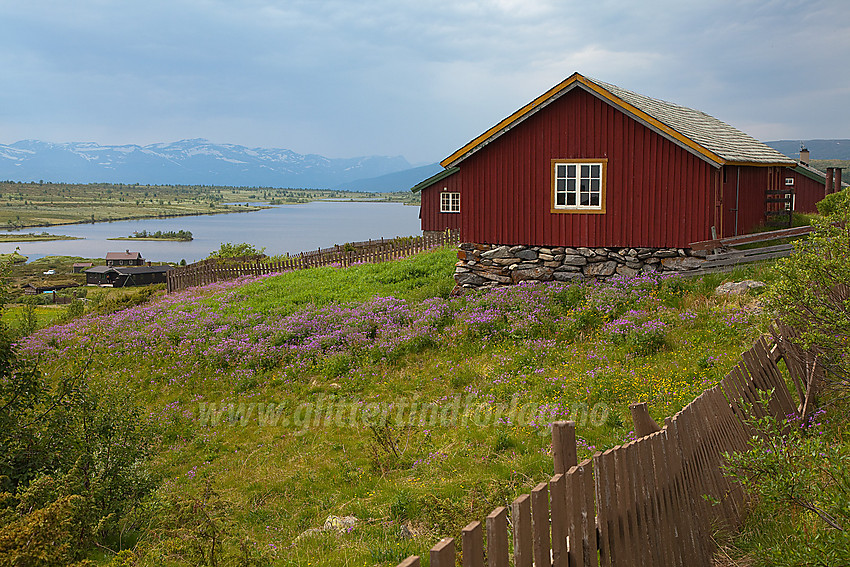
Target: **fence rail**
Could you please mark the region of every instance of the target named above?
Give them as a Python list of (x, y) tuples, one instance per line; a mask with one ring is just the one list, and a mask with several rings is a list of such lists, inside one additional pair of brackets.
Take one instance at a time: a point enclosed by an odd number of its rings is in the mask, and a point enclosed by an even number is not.
[[(533, 567), (713, 566), (714, 534), (717, 529), (733, 530), (741, 526), (747, 506), (747, 497), (739, 484), (723, 474), (724, 453), (746, 449), (754, 433), (749, 418), (770, 415), (780, 420), (799, 414), (803, 401), (800, 397), (813, 377), (813, 358), (786, 339), (791, 330), (778, 325), (773, 328), (774, 340), (762, 336), (718, 385), (707, 390), (660, 427), (648, 416), (645, 403), (631, 406), (638, 439), (594, 455), (591, 459), (576, 463), (574, 422), (560, 422), (553, 425), (552, 442), (555, 475), (512, 503), (509, 508), (499, 507), (486, 518), (484, 526), (478, 520), (468, 524), (460, 534), (463, 567)], [(447, 537), (430, 550), (431, 567), (456, 565), (455, 539)], [(784, 360), (797, 395), (796, 401), (777, 363)], [(419, 565), (419, 557), (409, 557), (398, 567)], [(487, 536), (485, 563), (483, 537), (485, 528)]]
[(727, 271), (741, 264), (775, 259), (789, 256), (794, 251), (793, 243), (787, 243), (748, 249), (736, 248), (747, 244), (762, 243), (788, 238), (796, 238), (812, 233), (813, 227), (809, 226), (804, 226), (759, 233), (690, 243), (691, 250), (707, 251), (706, 260), (699, 269), (684, 273), (690, 277), (701, 276), (708, 273), (723, 271)]
[(398, 259), (439, 246), (448, 245), (455, 245), (459, 243), (459, 232), (448, 231), (444, 233), (388, 240), (384, 239), (352, 243), (348, 245), (302, 253), (279, 261), (265, 262), (259, 260), (225, 263), (212, 260), (206, 260), (167, 272), (167, 292), (170, 293), (196, 286), (204, 285), (248, 275), (259, 275), (331, 265), (345, 267), (360, 263), (376, 263)]

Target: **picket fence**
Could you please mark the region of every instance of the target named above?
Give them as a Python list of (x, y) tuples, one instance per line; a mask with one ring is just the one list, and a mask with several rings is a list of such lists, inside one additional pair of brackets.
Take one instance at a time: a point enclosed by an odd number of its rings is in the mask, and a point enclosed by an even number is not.
[(382, 239), (351, 243), (347, 246), (336, 246), (332, 248), (306, 252), (276, 262), (250, 261), (225, 262), (216, 260), (207, 260), (174, 269), (167, 272), (167, 292), (170, 293), (196, 286), (206, 285), (220, 281), (235, 279), (242, 276), (261, 275), (331, 265), (346, 267), (360, 263), (376, 263), (398, 259), (439, 246), (459, 244), (459, 231), (447, 232), (414, 237), (388, 240)]
[[(794, 331), (776, 323), (770, 337), (761, 337), (718, 385), (706, 391), (660, 427), (650, 418), (644, 403), (631, 406), (637, 439), (577, 463), (574, 422), (559, 422), (553, 425), (552, 448), (555, 475), (506, 507), (496, 508), (483, 522), (472, 521), (460, 533), (461, 557), (457, 557), (455, 538), (444, 538), (429, 551), (430, 567), (485, 567), (554, 567), (711, 566), (716, 545), (712, 536), (719, 530), (733, 531), (740, 526), (748, 506), (747, 497), (738, 482), (723, 474), (724, 453), (747, 449), (749, 442), (756, 433), (751, 420), (769, 415), (783, 421), (800, 414), (809, 385), (819, 378), (815, 358), (792, 343)], [(792, 396), (777, 362), (783, 358), (796, 396)], [(397, 567), (418, 567), (421, 559), (413, 555)]]

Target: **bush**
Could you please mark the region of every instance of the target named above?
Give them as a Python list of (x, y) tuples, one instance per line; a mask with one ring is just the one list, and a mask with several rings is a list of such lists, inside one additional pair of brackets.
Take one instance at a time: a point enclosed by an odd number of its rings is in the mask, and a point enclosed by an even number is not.
[(237, 244), (229, 243), (221, 243), (219, 250), (211, 252), (207, 259), (228, 259), (248, 257), (261, 256), (265, 256), (265, 247), (258, 249), (253, 245), (248, 243), (241, 243)]
[(830, 215), (814, 222), (814, 230), (806, 240), (798, 241), (791, 256), (777, 263), (776, 269), (777, 277), (766, 294), (770, 306), (783, 322), (802, 332), (801, 346), (815, 353), (821, 366), (829, 372), (829, 384), (845, 389), (850, 385), (850, 360), (846, 358), (847, 346), (850, 342), (850, 264), (850, 200), (840, 197), (833, 200)]
[(824, 434), (823, 412), (819, 412), (811, 424), (797, 424), (790, 428), (767, 417), (753, 424), (761, 435), (752, 439), (750, 451), (728, 456), (727, 474), (736, 478), (758, 503), (748, 527), (739, 538), (738, 545), (768, 565), (850, 565), (850, 473), (846, 465), (850, 456), (850, 450), (845, 444), (837, 443)]
[(34, 302), (25, 302), (18, 316), (18, 326), (17, 331), (20, 336), (26, 336), (35, 331), (38, 327), (38, 323), (35, 306)]
[(155, 486), (146, 464), (156, 440), (144, 414), (133, 402), (130, 396), (92, 384), (86, 375), (87, 362), (71, 356), (54, 377), (45, 377), (37, 369), (18, 360), (16, 346), (8, 329), (0, 322), (0, 489), (5, 493), (0, 502), (0, 565), (66, 565), (82, 556), (95, 543), (113, 545), (124, 528), (124, 518)]
[(78, 496), (65, 496), (49, 503), (46, 507), (36, 509), (31, 512), (21, 515), (16, 514), (15, 519), (0, 528), (0, 567), (9, 567), (26, 565), (50, 567), (54, 566), (58, 567), (72, 564), (75, 555), (72, 546), (75, 538), (82, 499)]
[(828, 195), (816, 205), (819, 213), (824, 216), (832, 216), (840, 213), (842, 209), (846, 208), (848, 200), (848, 191), (847, 189), (834, 193)]

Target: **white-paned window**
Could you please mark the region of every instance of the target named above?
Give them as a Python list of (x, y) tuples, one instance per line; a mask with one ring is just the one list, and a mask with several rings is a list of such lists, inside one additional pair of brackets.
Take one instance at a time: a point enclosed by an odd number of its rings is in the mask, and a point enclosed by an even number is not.
[(460, 213), (460, 192), (451, 192), (445, 191), (440, 193), (440, 213)]
[(552, 206), (554, 212), (605, 212), (606, 174), (607, 160), (553, 160), (553, 169)]

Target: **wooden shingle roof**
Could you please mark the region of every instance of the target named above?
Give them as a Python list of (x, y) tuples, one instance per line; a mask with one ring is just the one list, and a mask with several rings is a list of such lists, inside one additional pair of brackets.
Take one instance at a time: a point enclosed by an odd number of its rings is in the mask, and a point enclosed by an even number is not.
[(441, 162), (444, 167), (453, 167), (524, 120), (575, 88), (581, 88), (608, 102), (644, 125), (715, 166), (726, 165), (775, 165), (792, 166), (797, 162), (745, 133), (703, 112), (665, 101), (651, 98), (574, 72), (574, 74), (471, 141)]

